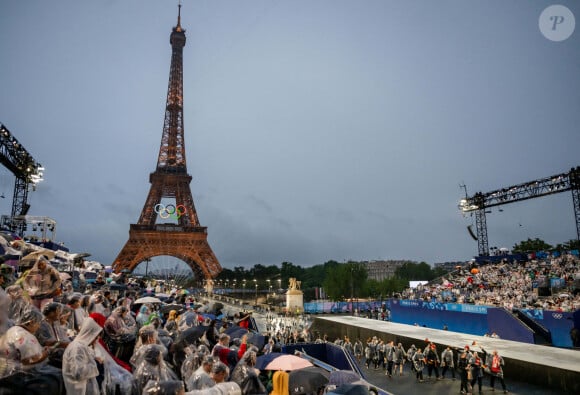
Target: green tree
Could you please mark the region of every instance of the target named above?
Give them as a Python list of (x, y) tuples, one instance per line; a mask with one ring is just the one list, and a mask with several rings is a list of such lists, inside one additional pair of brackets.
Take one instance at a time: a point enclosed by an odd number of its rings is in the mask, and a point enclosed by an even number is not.
[(572, 239), (565, 243), (564, 244), (564, 248), (567, 250), (580, 250), (580, 240), (578, 239)]
[(324, 288), (326, 293), (331, 300), (337, 300), (350, 299), (351, 297), (361, 297), (363, 292), (366, 288), (367, 273), (365, 265), (360, 263), (351, 261), (343, 264), (333, 265), (326, 266), (326, 277), (324, 283)]
[(436, 277), (430, 265), (425, 262), (416, 263), (412, 262), (405, 262), (403, 265), (396, 269), (395, 274), (395, 278), (410, 281), (415, 281), (430, 280)]
[(528, 238), (528, 239), (519, 243), (514, 245), (512, 249), (512, 253), (523, 253), (541, 251), (548, 251), (553, 249), (553, 246), (538, 238), (532, 239)]

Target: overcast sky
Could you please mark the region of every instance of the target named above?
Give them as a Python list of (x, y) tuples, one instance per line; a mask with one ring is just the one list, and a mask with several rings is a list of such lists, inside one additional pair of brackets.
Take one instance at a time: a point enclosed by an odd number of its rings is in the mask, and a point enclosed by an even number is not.
[[(550, 1), (316, 0), (184, 0), (181, 25), (186, 29), (187, 43), (184, 49), (184, 119), (188, 171), (193, 177), (191, 188), (201, 224), (208, 227), (208, 241), (223, 267), (279, 264), (285, 260), (304, 267), (333, 260), (411, 259), (430, 263), (471, 259), (478, 247), (465, 228), (475, 220), (461, 215), (456, 205), (465, 192), (458, 186), (464, 182), (470, 195), (566, 172), (580, 164), (580, 24), (567, 40), (549, 41), (540, 30), (539, 17)], [(58, 221), (56, 238), (75, 252), (87, 252), (104, 264), (111, 264), (128, 238), (129, 224), (137, 222), (150, 187), (148, 176), (156, 167), (162, 132), (171, 52), (169, 36), (177, 18), (177, 1), (141, 0), (29, 0), (0, 2), (0, 119), (45, 169), (45, 179), (30, 196), (30, 215), (48, 216)], [(572, 199), (570, 192), (510, 205), (487, 215), (489, 246), (508, 247), (531, 236), (556, 244), (577, 237)], [(2, 214), (9, 214), (14, 179), (2, 168), (0, 179)], [(580, 17), (579, 1), (561, 1), (576, 17)]]

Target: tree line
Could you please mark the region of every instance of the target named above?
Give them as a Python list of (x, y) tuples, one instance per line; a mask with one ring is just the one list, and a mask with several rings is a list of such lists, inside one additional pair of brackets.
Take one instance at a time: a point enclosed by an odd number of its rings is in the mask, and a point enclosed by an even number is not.
[(294, 277), (301, 282), (301, 289), (304, 293), (304, 300), (314, 300), (321, 295), (317, 290), (323, 289), (327, 299), (333, 300), (341, 300), (353, 298), (382, 298), (391, 297), (393, 293), (400, 292), (409, 286), (409, 281), (418, 280), (428, 281), (446, 273), (440, 268), (434, 269), (426, 263), (405, 262), (402, 266), (396, 269), (394, 277), (380, 281), (369, 279), (365, 263), (352, 261), (341, 263), (331, 260), (322, 264), (309, 267), (302, 267), (289, 262), (284, 262), (279, 266), (274, 265), (266, 266), (258, 264), (248, 269), (241, 266), (230, 269), (224, 268), (216, 280), (222, 286), (226, 286), (231, 289), (253, 289), (256, 283), (261, 291), (271, 286), (271, 290), (286, 289), (290, 278)]
[[(331, 300), (337, 300), (369, 298), (387, 298), (409, 287), (409, 281), (430, 281), (445, 274), (445, 270), (441, 268), (433, 268), (425, 262), (406, 262), (396, 269), (394, 276), (380, 281), (369, 279), (365, 262), (350, 261), (343, 263), (331, 260), (324, 263), (308, 267), (302, 267), (291, 262), (284, 262), (280, 265), (267, 265), (257, 264), (248, 269), (242, 266), (238, 266), (231, 269), (224, 268), (216, 279), (220, 285), (239, 290), (243, 288), (251, 290), (257, 285), (260, 290), (282, 291), (288, 287), (289, 279), (293, 277), (300, 281), (305, 301), (316, 299), (320, 294), (317, 290), (323, 289), (326, 297)], [(512, 253), (525, 253), (539, 251), (565, 251), (580, 249), (580, 243), (577, 239), (553, 246), (537, 238), (525, 240), (514, 245)]]

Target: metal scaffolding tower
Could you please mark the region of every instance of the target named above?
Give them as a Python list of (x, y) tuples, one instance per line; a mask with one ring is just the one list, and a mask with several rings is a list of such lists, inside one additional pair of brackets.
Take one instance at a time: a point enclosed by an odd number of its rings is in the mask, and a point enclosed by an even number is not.
[(475, 212), (476, 220), (476, 227), (478, 247), (478, 252), (480, 256), (489, 256), (489, 251), (486, 220), (486, 209), (493, 207), (568, 191), (572, 192), (574, 212), (578, 239), (580, 240), (580, 166), (572, 169), (568, 172), (500, 189), (485, 193), (479, 192), (470, 197), (466, 196), (465, 198), (460, 200), (459, 209), (464, 213)]

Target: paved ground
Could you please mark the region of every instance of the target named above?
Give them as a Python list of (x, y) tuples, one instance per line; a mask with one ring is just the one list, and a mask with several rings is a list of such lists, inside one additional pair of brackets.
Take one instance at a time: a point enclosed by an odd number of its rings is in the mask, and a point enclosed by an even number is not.
[[(410, 371), (410, 367), (407, 365), (402, 377), (396, 376), (390, 379), (385, 375), (383, 370), (377, 370), (363, 368), (367, 381), (395, 395), (419, 394), (424, 395), (453, 394), (460, 394), (460, 379), (453, 381), (449, 372), (447, 372), (447, 378), (443, 380), (428, 380), (426, 377), (426, 370), (423, 372), (426, 379), (423, 383), (417, 383), (414, 375)], [(564, 393), (539, 387), (520, 382), (515, 382), (506, 377), (505, 381), (509, 393), (515, 395), (559, 395)], [(496, 391), (492, 392), (489, 386), (489, 378), (484, 376), (482, 391), (483, 394), (504, 394), (501, 390), (501, 384), (496, 382)], [(474, 395), (478, 394), (476, 387)]]

